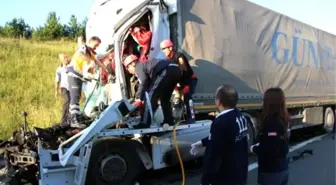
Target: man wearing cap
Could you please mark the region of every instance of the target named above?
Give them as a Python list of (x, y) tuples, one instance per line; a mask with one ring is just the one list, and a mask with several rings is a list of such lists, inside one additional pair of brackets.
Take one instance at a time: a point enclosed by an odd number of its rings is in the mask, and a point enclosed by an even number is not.
[[(158, 100), (160, 100), (161, 105), (164, 117), (164, 123), (173, 124), (173, 120), (172, 111), (170, 100), (172, 93), (180, 78), (181, 74), (177, 64), (172, 61), (158, 60), (149, 60), (145, 62), (140, 62), (137, 56), (133, 55), (129, 55), (124, 61), (124, 65), (128, 72), (136, 75), (140, 83), (138, 89), (136, 93), (136, 103), (139, 107), (145, 98), (145, 92), (148, 92), (150, 99), (153, 112), (154, 114), (158, 107)], [(151, 122), (151, 118), (147, 111), (145, 111), (143, 117), (142, 116), (143, 123), (136, 126), (139, 128), (149, 127)]]
[(70, 97), (70, 107), (71, 123), (71, 127), (78, 128), (85, 128), (86, 125), (79, 123), (79, 115), (81, 114), (79, 104), (82, 90), (83, 78), (89, 79), (93, 79), (93, 70), (96, 64), (100, 66), (103, 70), (107, 71), (106, 67), (100, 61), (96, 59), (95, 49), (100, 45), (101, 41), (99, 38), (94, 36), (94, 37), (90, 38), (88, 45), (81, 45), (75, 53), (67, 70), (69, 87)]
[(186, 106), (187, 112), (187, 123), (194, 123), (195, 121), (194, 115), (192, 114), (193, 110), (193, 105), (192, 96), (195, 90), (197, 83), (197, 78), (192, 69), (187, 59), (182, 53), (174, 51), (172, 41), (168, 40), (164, 40), (160, 43), (160, 47), (166, 57), (166, 59), (175, 61), (179, 66), (181, 70), (182, 74), (180, 81), (179, 80), (180, 85), (180, 89), (182, 92), (184, 96), (184, 102)]

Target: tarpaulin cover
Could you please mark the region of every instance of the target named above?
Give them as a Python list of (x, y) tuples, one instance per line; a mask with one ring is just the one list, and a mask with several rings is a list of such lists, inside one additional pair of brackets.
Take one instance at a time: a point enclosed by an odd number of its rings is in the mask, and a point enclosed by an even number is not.
[(336, 36), (320, 30), (270, 10), (244, 0), (180, 0), (180, 12), (182, 27), (182, 49), (191, 60), (190, 61), (199, 80), (196, 90), (196, 98), (215, 93), (217, 87), (222, 84), (230, 84), (237, 88), (241, 95), (262, 93), (268, 88), (277, 86), (282, 88), (289, 99), (309, 99), (314, 100), (335, 99), (336, 43)]

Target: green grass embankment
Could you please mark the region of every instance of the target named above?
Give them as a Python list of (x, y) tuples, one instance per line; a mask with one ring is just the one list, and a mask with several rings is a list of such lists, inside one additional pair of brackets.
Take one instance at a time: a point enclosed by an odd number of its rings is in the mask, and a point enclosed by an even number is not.
[(19, 124), (23, 123), (22, 111), (28, 112), (28, 122), (29, 126), (37, 126), (44, 127), (49, 126), (55, 122), (59, 122), (61, 114), (61, 98), (55, 98), (54, 92), (55, 74), (56, 67), (59, 63), (58, 58), (58, 53), (63, 52), (67, 52), (71, 58), (77, 43), (62, 41), (38, 42), (27, 40), (12, 39), (0, 38), (0, 139), (4, 139), (9, 137), (14, 129), (18, 128)]

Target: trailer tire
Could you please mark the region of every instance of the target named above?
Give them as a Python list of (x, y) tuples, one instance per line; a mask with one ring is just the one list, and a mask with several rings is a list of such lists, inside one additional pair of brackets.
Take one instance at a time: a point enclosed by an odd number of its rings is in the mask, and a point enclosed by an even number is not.
[(144, 167), (132, 143), (124, 140), (117, 140), (113, 141), (109, 140), (110, 141), (102, 141), (93, 146), (93, 151), (92, 149), (86, 180), (86, 185), (107, 185), (111, 184), (116, 185), (134, 185)]
[(248, 123), (248, 151), (250, 151), (250, 147), (254, 144), (255, 140), (255, 133), (253, 125), (251, 121), (249, 120), (251, 119), (247, 119)]
[(333, 131), (334, 123), (335, 125), (335, 119), (334, 110), (333, 112), (332, 108), (328, 107), (329, 108), (326, 108), (324, 116), (324, 127), (323, 127), (326, 132), (329, 133)]
[(22, 184), (20, 178), (16, 177), (12, 178), (9, 182), (6, 182), (0, 181), (0, 185), (23, 185), (23, 182)]

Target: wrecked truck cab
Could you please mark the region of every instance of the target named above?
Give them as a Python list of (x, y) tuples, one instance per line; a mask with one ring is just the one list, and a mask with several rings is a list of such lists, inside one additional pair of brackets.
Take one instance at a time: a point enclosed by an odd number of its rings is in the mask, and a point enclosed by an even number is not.
[(97, 48), (97, 53), (103, 54), (108, 51), (109, 46), (113, 45), (116, 40), (115, 36), (121, 27), (128, 22), (133, 18), (138, 16), (139, 12), (148, 11), (152, 12), (153, 18), (151, 22), (155, 31), (154, 37), (156, 37), (157, 32), (170, 27), (160, 28), (158, 22), (163, 21), (162, 19), (168, 14), (169, 15), (177, 12), (176, 0), (98, 0), (91, 9), (89, 14), (87, 23), (86, 28), (86, 38), (89, 38), (93, 36), (97, 36), (101, 38), (102, 42), (99, 48)]
[(136, 0), (108, 0), (106, 1), (97, 1), (91, 10), (88, 20), (86, 30), (86, 38), (89, 38), (93, 36), (98, 36), (102, 41), (100, 45), (96, 50), (98, 55), (104, 56), (113, 47), (115, 52), (114, 56), (115, 76), (115, 81), (110, 86), (109, 91), (114, 93), (109, 94), (110, 103), (120, 100), (124, 96), (131, 100), (134, 96), (136, 84), (132, 84), (132, 76), (128, 74), (123, 67), (122, 62), (123, 58), (130, 54), (136, 54), (142, 62), (148, 59), (164, 59), (165, 57), (159, 46), (160, 42), (165, 39), (170, 39), (170, 29), (169, 14), (172, 14), (176, 12), (176, 0)]

